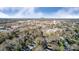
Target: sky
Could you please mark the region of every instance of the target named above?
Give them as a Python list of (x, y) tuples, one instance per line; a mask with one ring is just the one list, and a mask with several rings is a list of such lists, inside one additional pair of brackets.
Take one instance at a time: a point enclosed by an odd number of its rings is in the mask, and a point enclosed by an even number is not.
[(0, 18), (79, 18), (79, 8), (77, 7), (0, 7)]

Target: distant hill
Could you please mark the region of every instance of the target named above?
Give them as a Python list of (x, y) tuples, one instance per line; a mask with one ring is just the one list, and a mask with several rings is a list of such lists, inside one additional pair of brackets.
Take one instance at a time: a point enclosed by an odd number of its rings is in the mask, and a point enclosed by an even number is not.
[(71, 20), (76, 21), (74, 20), (79, 21), (79, 18), (0, 18), (0, 23), (11, 22), (19, 21), (20, 19), (20, 21), (33, 20)]

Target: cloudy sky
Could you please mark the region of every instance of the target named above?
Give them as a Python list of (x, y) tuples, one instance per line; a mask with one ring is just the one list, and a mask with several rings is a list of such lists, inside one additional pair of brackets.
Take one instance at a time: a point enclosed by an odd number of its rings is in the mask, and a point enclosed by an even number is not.
[(77, 7), (0, 7), (0, 18), (79, 18), (79, 8)]

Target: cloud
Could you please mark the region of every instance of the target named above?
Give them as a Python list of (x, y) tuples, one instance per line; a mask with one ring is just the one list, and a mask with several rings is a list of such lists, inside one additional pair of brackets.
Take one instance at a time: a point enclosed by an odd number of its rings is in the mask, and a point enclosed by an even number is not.
[[(10, 8), (11, 11), (9, 11), (9, 8), (7, 8), (3, 7), (5, 8), (0, 8), (1, 12), (0, 10), (0, 18), (39, 18), (43, 16), (42, 14), (44, 13), (38, 12), (40, 13), (36, 13), (34, 12), (35, 8), (33, 7), (32, 7), (24, 8), (26, 7), (22, 8)], [(16, 11), (17, 10), (19, 11)]]
[(35, 8), (23, 8), (20, 12), (15, 15), (14, 17), (20, 17), (21, 16), (23, 18), (39, 18), (43, 16), (43, 13), (39, 12), (40, 13), (36, 13), (35, 10), (34, 12)]
[(64, 18), (79, 18), (79, 8), (64, 8), (60, 10), (54, 14), (55, 16), (53, 17)]
[(14, 15), (19, 12), (22, 8), (17, 8), (19, 7), (15, 8), (17, 7), (2, 7), (1, 9), (0, 7), (0, 12), (4, 13), (4, 14), (12, 16), (10, 15)]
[(0, 12), (0, 18), (9, 18), (9, 16), (5, 14)]
[[(51, 14), (46, 14), (42, 12), (35, 12), (35, 10), (36, 8), (35, 7), (20, 7), (20, 8), (18, 7), (18, 8), (15, 7), (15, 8), (14, 7), (5, 8), (5, 7), (4, 8), (0, 8), (1, 11), (0, 11), (0, 18), (79, 18), (79, 8), (78, 7), (73, 8), (73, 7), (69, 7), (67, 8), (67, 7), (64, 7), (62, 9), (60, 9), (57, 11), (56, 12), (51, 12)], [(4, 12), (4, 11), (6, 11), (7, 13)], [(9, 11), (9, 8), (10, 8), (10, 11)], [(5, 10), (3, 11), (3, 10)], [(2, 11), (3, 11), (3, 12)]]
[(77, 8), (79, 7), (75, 8), (71, 7), (73, 8), (69, 7), (63, 7), (63, 8), (54, 13), (53, 13), (49, 15), (47, 15), (47, 17), (54, 18), (79, 18), (79, 8)]

